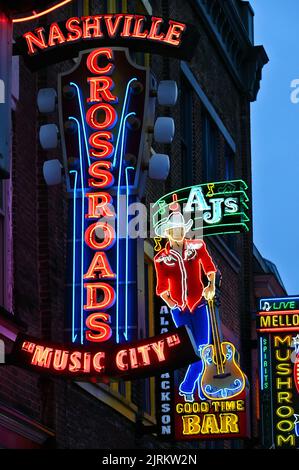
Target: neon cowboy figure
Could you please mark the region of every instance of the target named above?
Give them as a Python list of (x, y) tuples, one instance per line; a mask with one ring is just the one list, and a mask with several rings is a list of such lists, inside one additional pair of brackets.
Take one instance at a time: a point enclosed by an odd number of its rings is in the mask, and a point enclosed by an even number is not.
[[(176, 327), (184, 325), (189, 327), (193, 335), (196, 346), (200, 352), (203, 346), (209, 343), (209, 315), (206, 301), (213, 299), (215, 295), (215, 282), (217, 270), (203, 240), (199, 239), (190, 240), (185, 237), (193, 225), (192, 219), (185, 223), (183, 215), (179, 212), (173, 212), (168, 216), (167, 220), (158, 224), (155, 230), (157, 237), (168, 238), (166, 245), (154, 258), (157, 280), (156, 292), (165, 302), (171, 310), (172, 317)], [(199, 381), (203, 367), (201, 360), (188, 367), (186, 374), (179, 388), (180, 395), (184, 397), (185, 401), (194, 401), (194, 390), (198, 381), (198, 394), (202, 398)], [(210, 283), (205, 287), (202, 280), (202, 270)]]

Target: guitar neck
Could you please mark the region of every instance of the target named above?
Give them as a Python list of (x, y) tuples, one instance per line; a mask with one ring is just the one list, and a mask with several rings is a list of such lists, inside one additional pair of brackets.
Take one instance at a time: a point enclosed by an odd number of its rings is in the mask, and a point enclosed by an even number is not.
[(209, 301), (208, 302), (208, 307), (210, 316), (212, 331), (213, 341), (215, 353), (215, 360), (217, 368), (218, 373), (224, 373), (224, 364), (222, 352), (221, 348), (220, 331), (216, 315), (215, 307), (215, 303), (214, 299)]

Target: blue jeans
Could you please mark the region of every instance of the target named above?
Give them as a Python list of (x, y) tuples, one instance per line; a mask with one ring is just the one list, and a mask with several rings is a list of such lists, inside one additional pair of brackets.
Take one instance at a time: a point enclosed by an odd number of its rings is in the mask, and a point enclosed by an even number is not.
[[(202, 349), (205, 345), (210, 344), (210, 324), (208, 308), (206, 301), (202, 301), (192, 313), (187, 308), (184, 312), (179, 308), (175, 308), (171, 311), (173, 320), (176, 326), (179, 327), (184, 325), (188, 326), (193, 336), (196, 347), (200, 354)], [(185, 376), (179, 388), (180, 392), (187, 394), (193, 394), (195, 389), (196, 383), (199, 379), (203, 371), (203, 364), (201, 360), (188, 366)], [(198, 383), (198, 391), (200, 398), (205, 399), (202, 395), (199, 381)]]

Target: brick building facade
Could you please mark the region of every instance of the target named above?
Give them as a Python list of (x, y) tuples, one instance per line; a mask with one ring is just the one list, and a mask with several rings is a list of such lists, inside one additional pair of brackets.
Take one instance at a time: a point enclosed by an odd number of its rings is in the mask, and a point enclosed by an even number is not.
[[(74, 15), (79, 16), (105, 12), (114, 13), (125, 11), (173, 18), (194, 24), (200, 35), (199, 43), (191, 63), (155, 56), (136, 55), (136, 60), (149, 63), (158, 80), (176, 79), (180, 90), (179, 104), (172, 110), (159, 108), (159, 115), (173, 115), (176, 125), (175, 139), (170, 146), (155, 146), (155, 150), (171, 155), (171, 171), (166, 183), (147, 181), (146, 204), (154, 202), (165, 193), (194, 184), (229, 179), (242, 179), (248, 183), (251, 198), (250, 103), (257, 98), (263, 65), (268, 61), (263, 46), (254, 46), (253, 13), (249, 3), (238, 0), (130, 0), (119, 1), (75, 0), (71, 4), (43, 18), (15, 27), (15, 37), (29, 29)], [(56, 86), (58, 73), (69, 68), (73, 61), (64, 62), (36, 73), (29, 72), (21, 58), (14, 61), (14, 73), (20, 89), (13, 98), (12, 123), (13, 121), (11, 180), (0, 182), (4, 197), (0, 201), (0, 247), (3, 251), (0, 280), (0, 334), (9, 352), (17, 332), (24, 331), (35, 336), (58, 341), (63, 341), (65, 324), (65, 274), (68, 200), (64, 186), (46, 187), (41, 170), (45, 159), (57, 157), (57, 153), (45, 153), (39, 146), (38, 129), (41, 124), (53, 121), (53, 116), (45, 118), (38, 114), (36, 100), (38, 88)], [(116, 383), (103, 385), (85, 384), (40, 377), (15, 367), (0, 368), (0, 447), (116, 448), (162, 447), (153, 433), (146, 432), (144, 426), (155, 426), (155, 378), (129, 383)], [(248, 234), (218, 236), (206, 242), (222, 274), (221, 301), (221, 320), (224, 337), (234, 343), (240, 352), (242, 366), (250, 381), (255, 377), (251, 361), (251, 319), (255, 306), (252, 229)], [(142, 313), (150, 334), (154, 334), (153, 319), (154, 274), (152, 241), (147, 239), (144, 247), (145, 259), (139, 261), (147, 272), (143, 277), (143, 289), (149, 297), (148, 305)], [(246, 442), (194, 443), (195, 447), (257, 445), (253, 439)], [(257, 437), (257, 407), (251, 406), (252, 437)], [(252, 387), (251, 400), (254, 405), (256, 389)]]

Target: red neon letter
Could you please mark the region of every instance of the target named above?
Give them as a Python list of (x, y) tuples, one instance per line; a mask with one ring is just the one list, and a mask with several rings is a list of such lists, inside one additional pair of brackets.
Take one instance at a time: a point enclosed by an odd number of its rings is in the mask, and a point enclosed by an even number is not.
[(58, 371), (64, 370), (66, 369), (69, 353), (68, 351), (56, 350), (55, 350), (53, 362), (53, 368)]
[(186, 28), (186, 25), (182, 23), (175, 22), (171, 20), (169, 22), (169, 28), (165, 38), (165, 42), (171, 45), (175, 46), (179, 46), (181, 42), (181, 37)]
[(111, 187), (114, 183), (114, 178), (111, 172), (106, 170), (111, 170), (112, 163), (104, 161), (104, 162), (101, 161), (97, 162), (93, 162), (89, 168), (89, 175), (95, 178), (100, 179), (100, 181), (96, 181), (93, 179), (89, 179), (88, 183), (90, 187), (95, 188), (107, 188)]
[(105, 353), (103, 352), (99, 352), (97, 353), (96, 353), (93, 359), (93, 366), (96, 372), (101, 372), (105, 369), (105, 365), (102, 365), (101, 363), (102, 359), (104, 362), (105, 358)]
[(98, 63), (97, 61), (99, 56), (105, 56), (108, 60), (112, 60), (113, 58), (113, 53), (112, 49), (97, 49), (90, 53), (87, 59), (87, 66), (90, 71), (94, 74), (105, 75), (111, 75), (115, 66), (111, 63), (107, 63), (109, 64), (105, 67), (99, 67)]
[(89, 144), (93, 147), (98, 150), (90, 149), (89, 153), (91, 157), (99, 158), (103, 159), (106, 158), (110, 158), (114, 153), (114, 147), (112, 143), (107, 141), (113, 141), (113, 134), (110, 132), (106, 132), (100, 131), (102, 132), (96, 132), (92, 134), (89, 139)]
[[(94, 17), (89, 16), (85, 17), (82, 18), (83, 24), (83, 39), (87, 39), (92, 37), (96, 38), (101, 37), (103, 37), (103, 33), (101, 32), (100, 23), (102, 17), (103, 16), (100, 15), (96, 16), (92, 16)], [(93, 30), (93, 34), (91, 35), (89, 30)]]
[(116, 96), (112, 95), (111, 91), (114, 87), (114, 81), (109, 77), (93, 77), (86, 79), (90, 85), (90, 96), (87, 100), (87, 102), (102, 102), (103, 100), (107, 102), (116, 103), (118, 102), (118, 98)]
[[(78, 26), (80, 23), (80, 19), (77, 17), (73, 17), (75, 18), (71, 18), (66, 21), (66, 28), (69, 32), (69, 34), (67, 36), (67, 40), (68, 42), (73, 41), (75, 41), (81, 38), (82, 36), (82, 30), (80, 26)], [(74, 33), (73, 35), (70, 33)]]
[[(86, 119), (89, 126), (95, 129), (102, 130), (112, 129), (115, 125), (117, 121), (117, 113), (115, 109), (111, 105), (107, 103), (99, 103), (101, 104), (96, 104), (89, 108), (86, 115)], [(95, 114), (99, 111), (103, 111), (105, 115), (105, 118), (103, 122), (99, 122)]]
[(51, 47), (56, 45), (56, 43), (61, 44), (65, 42), (66, 41), (64, 36), (57, 23), (52, 23), (50, 27), (49, 37), (48, 41), (48, 45)]
[(123, 371), (129, 370), (128, 369), (129, 367), (127, 363), (124, 362), (124, 358), (127, 358), (127, 350), (122, 350), (118, 352), (116, 356), (116, 364), (118, 368), (119, 369)]
[(134, 15), (126, 15), (125, 18), (124, 23), (123, 30), (120, 36), (123, 37), (130, 37), (131, 33), (130, 32), (132, 21), (134, 17)]
[[(84, 285), (87, 291), (87, 303), (84, 307), (85, 310), (89, 310), (102, 309), (110, 308), (114, 304), (115, 298), (115, 292), (112, 286), (108, 284), (104, 283), (93, 283)], [(103, 298), (99, 303), (97, 297), (98, 290), (102, 290)]]
[[(107, 30), (109, 37), (114, 38), (116, 35), (119, 28), (120, 23), (123, 16), (124, 15), (121, 14), (117, 15), (104, 15), (105, 20), (106, 24)], [(113, 19), (114, 16), (115, 18), (114, 25), (112, 20)]]
[(152, 343), (151, 346), (153, 350), (154, 350), (157, 355), (159, 362), (165, 361), (164, 348), (164, 341), (162, 340), (156, 343)]
[(33, 357), (31, 363), (33, 365), (40, 366), (38, 367), (50, 368), (51, 361), (53, 353), (53, 349), (51, 348), (46, 348), (40, 345), (36, 345), (36, 346)]
[(90, 219), (95, 218), (99, 218), (100, 216), (107, 217), (115, 217), (114, 209), (112, 212), (111, 208), (113, 208), (112, 201), (112, 197), (109, 193), (100, 192), (98, 193), (86, 193), (88, 200), (88, 212), (85, 217)]
[(28, 32), (23, 35), (23, 38), (25, 38), (27, 43), (28, 49), (28, 53), (31, 55), (35, 54), (38, 51), (32, 46), (35, 45), (40, 49), (46, 49), (47, 45), (45, 41), (44, 32), (44, 28), (41, 27), (34, 30), (37, 35), (37, 38), (32, 32)]
[[(111, 326), (107, 324), (111, 319), (109, 314), (105, 313), (95, 313), (88, 316), (86, 320), (86, 326), (90, 329), (86, 331), (86, 340), (94, 342), (104, 342), (110, 339), (112, 335), (112, 331)], [(100, 323), (97, 321), (105, 322), (107, 323)], [(98, 334), (93, 333), (97, 332)], [(95, 331), (93, 332), (89, 330)]]
[(142, 32), (143, 25), (145, 20), (145, 17), (136, 15), (135, 17), (136, 19), (134, 29), (132, 35), (132, 37), (143, 39), (147, 37), (148, 33), (148, 31), (144, 31)]
[(162, 34), (158, 35), (158, 32), (160, 25), (164, 23), (163, 19), (161, 18), (156, 17), (152, 17), (152, 23), (150, 31), (147, 38), (148, 39), (159, 41), (163, 41), (165, 37), (165, 34), (161, 33)]
[(80, 369), (81, 371), (81, 359), (82, 353), (78, 351), (74, 351), (70, 356), (70, 361), (69, 370), (71, 373), (78, 372)]
[[(88, 246), (92, 249), (99, 250), (104, 250), (109, 248), (114, 245), (115, 239), (115, 232), (112, 226), (105, 222), (98, 222), (91, 225), (86, 229), (85, 236), (85, 241)], [(99, 232), (102, 231), (103, 237), (103, 241), (100, 242), (96, 241), (96, 236), (100, 239)]]
[(138, 347), (138, 352), (140, 352), (142, 356), (143, 364), (144, 366), (149, 365), (150, 365), (150, 360), (149, 355), (150, 345), (146, 345)]
[(84, 276), (84, 279), (94, 279), (97, 277), (96, 273), (99, 273), (99, 278), (101, 278), (114, 279), (116, 276), (112, 271), (111, 267), (108, 260), (106, 253), (102, 252), (97, 252), (96, 254), (95, 252), (93, 259), (87, 272)]

